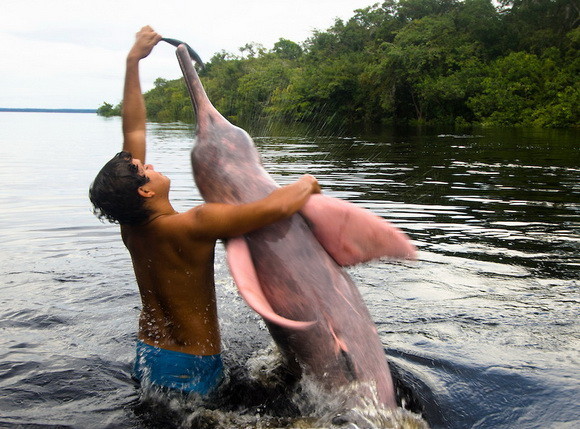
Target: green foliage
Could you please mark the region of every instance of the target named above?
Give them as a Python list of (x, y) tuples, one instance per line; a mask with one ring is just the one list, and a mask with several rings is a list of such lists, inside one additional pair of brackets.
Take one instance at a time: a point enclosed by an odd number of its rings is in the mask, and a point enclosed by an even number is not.
[(303, 53), (303, 49), (296, 43), (292, 41), (282, 38), (274, 44), (273, 51), (277, 56), (283, 59), (292, 60), (296, 60), (301, 57)]
[(118, 106), (113, 107), (113, 105), (109, 103), (105, 102), (97, 109), (97, 114), (100, 116), (108, 117), (115, 116), (120, 116), (121, 112), (121, 104), (116, 105)]
[(553, 46), (560, 47), (566, 42), (566, 34), (579, 26), (579, 7), (577, 1), (565, 0), (501, 0), (505, 13), (503, 21), (505, 29), (505, 33), (511, 40), (510, 48), (514, 50), (521, 50), (540, 54), (543, 50)]
[(193, 110), (190, 99), (187, 92), (185, 84), (182, 79), (170, 81), (158, 77), (154, 83), (154, 88), (145, 94), (145, 100), (149, 119), (161, 122), (181, 121), (188, 122), (193, 122)]
[[(232, 121), (245, 123), (262, 120), (291, 123), (301, 122), (315, 126), (372, 126), (389, 123), (441, 123), (465, 126), (474, 123), (508, 126), (517, 125), (552, 127), (579, 126), (579, 90), (578, 86), (580, 33), (577, 4), (568, 0), (501, 0), (498, 9), (491, 0), (388, 0), (356, 11), (346, 22), (338, 18), (326, 31), (315, 31), (302, 45), (282, 38), (269, 50), (258, 44), (249, 43), (241, 47), (239, 55), (219, 51), (206, 65), (200, 75), (209, 97), (220, 112)], [(182, 80), (169, 81), (158, 78), (154, 88), (145, 95), (149, 119), (159, 121), (193, 121), (191, 104)], [(100, 115), (117, 114), (121, 110), (106, 103), (99, 109)]]
[(549, 127), (562, 127), (578, 125), (580, 108), (580, 87), (578, 83), (578, 66), (563, 67), (558, 49), (546, 50), (543, 57), (523, 52), (512, 53), (493, 62), (490, 66), (483, 81), (482, 92), (469, 99), (468, 104), (481, 122), (494, 125), (519, 125)]
[(448, 14), (460, 3), (456, 0), (400, 0), (397, 9), (398, 15), (403, 19), (407, 21), (415, 20), (430, 16), (434, 16)]

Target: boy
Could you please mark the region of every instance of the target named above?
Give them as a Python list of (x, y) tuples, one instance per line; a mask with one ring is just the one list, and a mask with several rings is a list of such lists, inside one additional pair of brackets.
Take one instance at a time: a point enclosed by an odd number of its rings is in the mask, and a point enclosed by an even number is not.
[(146, 144), (146, 112), (139, 79), (139, 62), (148, 55), (162, 37), (146, 25), (137, 33), (136, 40), (127, 57), (122, 116), (124, 141), (123, 150), (105, 165), (94, 180), (89, 192), (97, 217), (120, 223), (122, 240), (130, 253), (142, 303), (138, 334), (137, 351), (134, 374), (140, 380), (147, 379), (153, 384), (173, 389), (205, 395), (219, 384), (223, 371), (213, 269), (215, 244), (217, 240), (239, 236), (292, 215), (302, 208), (311, 194), (321, 192), (315, 177), (306, 174), (296, 182), (276, 190), (264, 199), (247, 204), (237, 205), (210, 203), (201, 205), (182, 213), (175, 212), (169, 200), (170, 180), (145, 162)]

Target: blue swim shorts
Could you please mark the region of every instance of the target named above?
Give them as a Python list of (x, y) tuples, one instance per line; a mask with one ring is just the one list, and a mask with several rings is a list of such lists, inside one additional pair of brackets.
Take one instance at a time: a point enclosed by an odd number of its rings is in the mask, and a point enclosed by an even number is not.
[(202, 395), (208, 394), (220, 384), (224, 375), (222, 359), (220, 354), (204, 356), (189, 354), (155, 347), (138, 340), (136, 346), (136, 358), (133, 372), (133, 376), (140, 381), (146, 380), (152, 384), (188, 393), (196, 392)]

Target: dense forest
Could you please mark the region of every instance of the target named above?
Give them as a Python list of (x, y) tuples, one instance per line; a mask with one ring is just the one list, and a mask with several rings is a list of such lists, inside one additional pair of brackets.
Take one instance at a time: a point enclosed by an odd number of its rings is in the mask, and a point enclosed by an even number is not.
[[(214, 55), (199, 73), (209, 97), (220, 112), (234, 123), (243, 124), (258, 120), (350, 127), (371, 127), (393, 124), (425, 124), (560, 127), (574, 127), (580, 125), (579, 47), (580, 43), (578, 0), (501, 0), (494, 3), (490, 0), (388, 0), (357, 11), (347, 22), (338, 19), (326, 31), (314, 31), (311, 37), (301, 43), (281, 38), (271, 49), (251, 43), (241, 47), (238, 55), (223, 51)], [(170, 80), (160, 78), (145, 96), (149, 119), (156, 121), (194, 121), (193, 109), (182, 79)], [(98, 109), (101, 115), (119, 115), (121, 107), (105, 103)]]

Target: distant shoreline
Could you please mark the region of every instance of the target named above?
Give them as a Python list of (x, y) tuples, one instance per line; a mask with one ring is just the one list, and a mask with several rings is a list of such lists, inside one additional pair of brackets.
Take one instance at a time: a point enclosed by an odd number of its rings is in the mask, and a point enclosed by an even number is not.
[(53, 113), (95, 113), (98, 111), (95, 109), (71, 109), (65, 108), (57, 109), (35, 108), (0, 108), (0, 112), (30, 112)]

